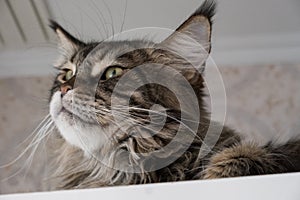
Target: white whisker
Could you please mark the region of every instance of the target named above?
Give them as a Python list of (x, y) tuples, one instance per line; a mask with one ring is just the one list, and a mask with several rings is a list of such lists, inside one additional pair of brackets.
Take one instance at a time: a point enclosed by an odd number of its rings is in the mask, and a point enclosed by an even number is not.
[[(54, 123), (50, 117), (50, 115), (47, 115), (32, 133), (31, 136), (35, 134), (35, 135), (32, 140), (29, 144), (15, 159), (4, 165), (0, 166), (0, 169), (3, 168), (10, 166), (14, 164), (20, 160), (27, 154), (30, 149), (31, 151), (29, 157), (27, 158), (25, 162), (19, 170), (13, 174), (1, 180), (1, 181), (5, 181), (17, 175), (23, 170), (27, 167), (29, 168), (30, 167), (35, 153), (40, 144), (43, 139), (51, 134), (54, 129), (53, 123), (54, 125)], [(27, 139), (21, 143), (23, 143), (29, 139), (31, 137), (27, 138), (25, 138)]]

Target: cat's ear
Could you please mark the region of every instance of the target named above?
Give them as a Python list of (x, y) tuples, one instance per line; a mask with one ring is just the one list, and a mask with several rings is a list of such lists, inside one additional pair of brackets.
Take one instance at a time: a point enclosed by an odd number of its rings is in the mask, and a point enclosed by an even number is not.
[(216, 3), (212, 0), (206, 0), (185, 22), (176, 29), (176, 31), (163, 41), (161, 43), (162, 46), (184, 58), (194, 66), (198, 68), (203, 66), (211, 50), (211, 39), (212, 21), (212, 17), (214, 16), (216, 8)]
[(58, 45), (63, 51), (63, 52), (68, 54), (71, 55), (81, 47), (85, 45), (84, 43), (73, 36), (69, 33), (56, 22), (52, 20), (50, 20), (50, 24), (49, 26), (53, 29), (57, 36), (59, 41), (58, 44)]

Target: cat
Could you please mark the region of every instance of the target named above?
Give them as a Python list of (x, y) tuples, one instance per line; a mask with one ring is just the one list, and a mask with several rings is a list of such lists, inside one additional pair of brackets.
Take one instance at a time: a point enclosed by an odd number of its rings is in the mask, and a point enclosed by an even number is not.
[[(121, 185), (152, 183), (175, 181), (208, 179), (300, 171), (300, 138), (294, 138), (283, 144), (276, 144), (271, 141), (265, 145), (260, 145), (244, 141), (241, 135), (232, 129), (215, 122), (211, 121), (209, 112), (204, 102), (205, 92), (205, 84), (203, 73), (206, 61), (211, 50), (212, 19), (215, 14), (216, 4), (213, 0), (205, 0), (203, 4), (182, 24), (171, 35), (160, 43), (144, 40), (103, 41), (86, 43), (74, 37), (55, 21), (51, 21), (51, 27), (57, 35), (62, 54), (55, 66), (60, 70), (54, 81), (50, 94), (50, 114), (60, 135), (57, 144), (56, 167), (57, 189), (69, 189)], [(203, 142), (211, 125), (216, 127), (221, 126), (220, 132), (211, 132), (207, 143)], [(217, 138), (215, 145), (209, 145), (213, 138)], [(201, 149), (206, 151), (201, 155)]]

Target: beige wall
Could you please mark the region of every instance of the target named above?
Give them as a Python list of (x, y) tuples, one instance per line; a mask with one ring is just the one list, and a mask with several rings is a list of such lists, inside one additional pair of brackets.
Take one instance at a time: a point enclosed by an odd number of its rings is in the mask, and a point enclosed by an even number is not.
[[(18, 146), (33, 130), (38, 123), (47, 112), (47, 107), (48, 89), (51, 81), (49, 77), (33, 77), (23, 78), (19, 77), (17, 78), (12, 78), (0, 79), (0, 89), (1, 93), (0, 98), (1, 109), (0, 116), (0, 150), (1, 154), (0, 159), (0, 165), (3, 165), (15, 159), (25, 148), (28, 142), (23, 145)], [(10, 179), (6, 181), (0, 181), (0, 193), (23, 192), (40, 190), (44, 188), (41, 178), (44, 174), (44, 164), (46, 164), (42, 159), (44, 156), (43, 148), (40, 148), (31, 167), (21, 171)], [(27, 154), (24, 158), (10, 166), (0, 169), (0, 179), (3, 180), (16, 172), (23, 166), (26, 159), (29, 155)]]

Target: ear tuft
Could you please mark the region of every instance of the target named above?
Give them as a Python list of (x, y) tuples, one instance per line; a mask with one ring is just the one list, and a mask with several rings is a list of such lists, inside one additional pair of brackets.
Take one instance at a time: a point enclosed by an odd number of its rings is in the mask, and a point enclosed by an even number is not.
[(65, 54), (66, 53), (67, 53), (71, 55), (73, 53), (81, 47), (85, 45), (86, 44), (82, 42), (73, 36), (68, 32), (60, 25), (55, 21), (53, 20), (49, 20), (49, 27), (52, 28), (58, 37), (59, 41), (59, 47), (63, 49)]
[(205, 2), (196, 10), (192, 16), (203, 16), (207, 18), (209, 21), (211, 25), (212, 23), (212, 19), (216, 13), (216, 7), (217, 5), (215, 1), (213, 0), (205, 0)]
[(53, 28), (53, 30), (55, 33), (57, 29), (62, 29), (62, 28), (56, 21), (49, 19), (49, 26), (52, 30)]
[(184, 58), (188, 61), (195, 67), (201, 69), (205, 64), (205, 62), (211, 50), (211, 37), (212, 23), (212, 19), (215, 14), (216, 8), (216, 2), (213, 0), (205, 0), (203, 4), (182, 24), (176, 29), (176, 31), (163, 41), (162, 40), (161, 45), (176, 54)]

